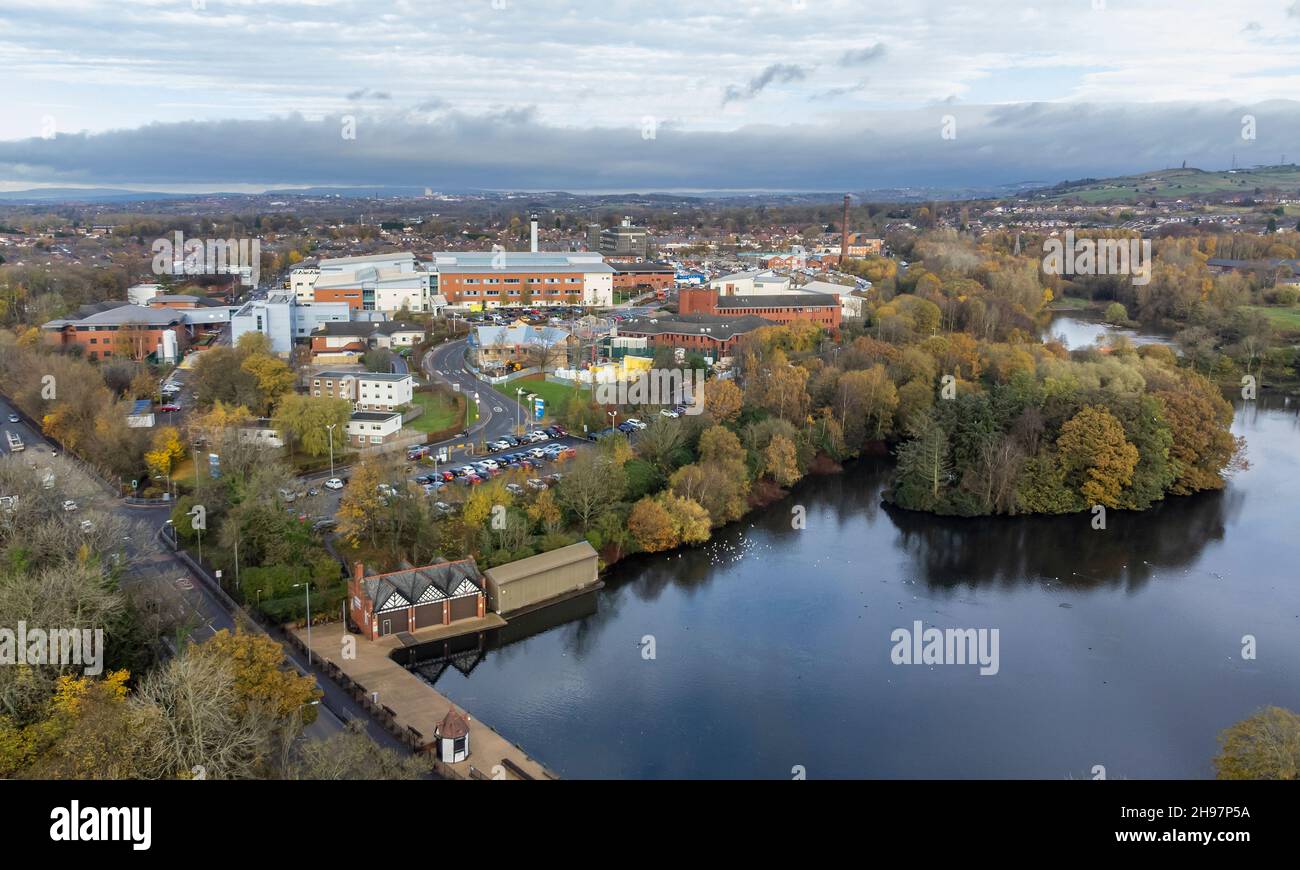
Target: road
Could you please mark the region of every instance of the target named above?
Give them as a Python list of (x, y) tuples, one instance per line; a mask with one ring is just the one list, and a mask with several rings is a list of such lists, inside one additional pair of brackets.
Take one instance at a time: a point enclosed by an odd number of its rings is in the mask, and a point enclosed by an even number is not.
[[(56, 481), (79, 505), (78, 515), (92, 520), (98, 514), (115, 514), (136, 526), (123, 545), (133, 569), (123, 586), (148, 589), (148, 599), (174, 616), (180, 624), (188, 627), (190, 640), (201, 641), (222, 630), (235, 631), (235, 621), (203, 577), (192, 571), (160, 539), (159, 533), (171, 515), (169, 506), (131, 507), (110, 493), (110, 489), (70, 458), (54, 455), (54, 448), (31, 424), (8, 422), (9, 415), (18, 411), (0, 396), (0, 415), (4, 430), (18, 432), (26, 447), (16, 458), (33, 462), (38, 468), (47, 467), (56, 475)], [(324, 695), (323, 703), (317, 706), (318, 717), (304, 732), (311, 738), (321, 739), (342, 731), (344, 720), (361, 719), (374, 741), (407, 752), (406, 747), (378, 724), (338, 686), (315, 667), (308, 669), (306, 660), (295, 648), (280, 642), (286, 656), (300, 673), (312, 673)], [(4, 453), (9, 454), (7, 439), (1, 439)]]

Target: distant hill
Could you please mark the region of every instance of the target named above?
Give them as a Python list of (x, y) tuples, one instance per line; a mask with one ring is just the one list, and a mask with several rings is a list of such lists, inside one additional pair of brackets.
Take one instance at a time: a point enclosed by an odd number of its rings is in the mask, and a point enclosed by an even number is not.
[(29, 203), (125, 202), (189, 198), (193, 194), (184, 194), (142, 191), (108, 188), (37, 188), (28, 190), (12, 191), (0, 191), (0, 201)]
[(1192, 168), (1170, 169), (1106, 179), (1084, 179), (1064, 182), (1030, 192), (1030, 197), (1051, 200), (1076, 200), (1087, 204), (1127, 203), (1154, 198), (1158, 200), (1181, 199), (1220, 199), (1263, 192), (1296, 194), (1300, 189), (1300, 166), (1289, 164), (1232, 170), (1208, 171)]

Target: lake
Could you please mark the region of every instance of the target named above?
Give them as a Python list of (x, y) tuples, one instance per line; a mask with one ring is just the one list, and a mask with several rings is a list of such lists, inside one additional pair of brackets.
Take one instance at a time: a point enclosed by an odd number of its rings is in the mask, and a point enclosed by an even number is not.
[[(806, 479), (785, 500), (721, 530), (707, 547), (627, 560), (611, 569), (604, 590), (512, 625), (457, 656), (419, 668), (440, 690), (565, 777), (789, 778), (797, 765), (810, 777), (1090, 778), (1100, 764), (1109, 778), (1210, 777), (1217, 732), (1265, 704), (1300, 708), (1300, 546), (1295, 499), (1300, 483), (1300, 402), (1269, 396), (1238, 407), (1233, 431), (1247, 437), (1251, 466), (1220, 492), (1170, 499), (1147, 513), (1110, 512), (1106, 530), (1093, 530), (1090, 517), (950, 519), (899, 511), (880, 504), (890, 466), (879, 459), (851, 463), (842, 474)], [(919, 621), (926, 627), (999, 630), (998, 674), (982, 676), (975, 665), (893, 665), (891, 633)], [(1257, 659), (1242, 659), (1244, 635), (1256, 638)], [(791, 528), (796, 505), (806, 511), (806, 529)], [(646, 638), (653, 638), (653, 659), (642, 655)]]
[(1116, 335), (1126, 335), (1134, 345), (1151, 344), (1162, 344), (1172, 346), (1173, 342), (1169, 336), (1152, 333), (1106, 324), (1097, 319), (1077, 314), (1063, 313), (1055, 313), (1048, 327), (1043, 331), (1042, 338), (1060, 338), (1068, 349), (1077, 350), (1092, 344), (1101, 344), (1105, 338)]

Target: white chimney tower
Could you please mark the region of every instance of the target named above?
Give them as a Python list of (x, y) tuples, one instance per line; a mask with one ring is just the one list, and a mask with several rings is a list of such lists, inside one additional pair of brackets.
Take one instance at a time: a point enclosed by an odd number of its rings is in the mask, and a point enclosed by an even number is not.
[(535, 213), (530, 216), (530, 250), (534, 253), (538, 253), (538, 218)]

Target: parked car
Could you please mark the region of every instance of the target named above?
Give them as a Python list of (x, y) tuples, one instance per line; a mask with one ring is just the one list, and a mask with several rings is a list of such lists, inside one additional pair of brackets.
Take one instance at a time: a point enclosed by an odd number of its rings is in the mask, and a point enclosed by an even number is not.
[(80, 527), (83, 532), (89, 533), (94, 530), (94, 525), (92, 521), (88, 520), (81, 520)]
[(180, 404), (170, 403), (165, 404), (161, 405), (159, 410), (163, 412), (177, 412), (181, 410)]
[(493, 459), (484, 459), (480, 464), (490, 469), (495, 469), (499, 467), (499, 463)]
[(505, 488), (510, 494), (518, 496), (526, 494), (524, 488), (518, 484), (514, 483), (507, 483)]
[(445, 502), (439, 501), (433, 504), (434, 511), (440, 515), (445, 516), (452, 514), (454, 510), (453, 506)]
[(8, 415), (8, 423), (19, 423), (20, 419), (18, 415), (12, 413)]
[(78, 506), (74, 500), (65, 500), (62, 504), (62, 509), (66, 512), (74, 512), (78, 510)]
[(544, 479), (552, 485), (556, 485), (562, 480), (563, 476), (562, 474), (557, 472), (546, 476)]
[(344, 485), (343, 481), (338, 477), (328, 479), (324, 483), (324, 488), (331, 490), (341, 490)]
[(456, 477), (455, 472), (450, 470), (440, 472), (441, 478), (444, 482), (449, 482), (453, 481)]
[(681, 414), (678, 412), (667, 408), (660, 410), (660, 415), (665, 417), (672, 418), (678, 418)]
[(640, 420), (635, 418), (625, 421), (631, 426), (638, 430), (642, 430), (646, 428), (647, 424)]
[(511, 446), (509, 443), (503, 440), (499, 440), (489, 444), (488, 447), (493, 451), (499, 451), (507, 449)]
[(528, 452), (531, 457), (536, 459), (540, 459), (545, 458), (546, 452), (543, 448), (537, 447)]
[(528, 479), (527, 484), (528, 488), (538, 492), (549, 488), (546, 482), (538, 478)]

